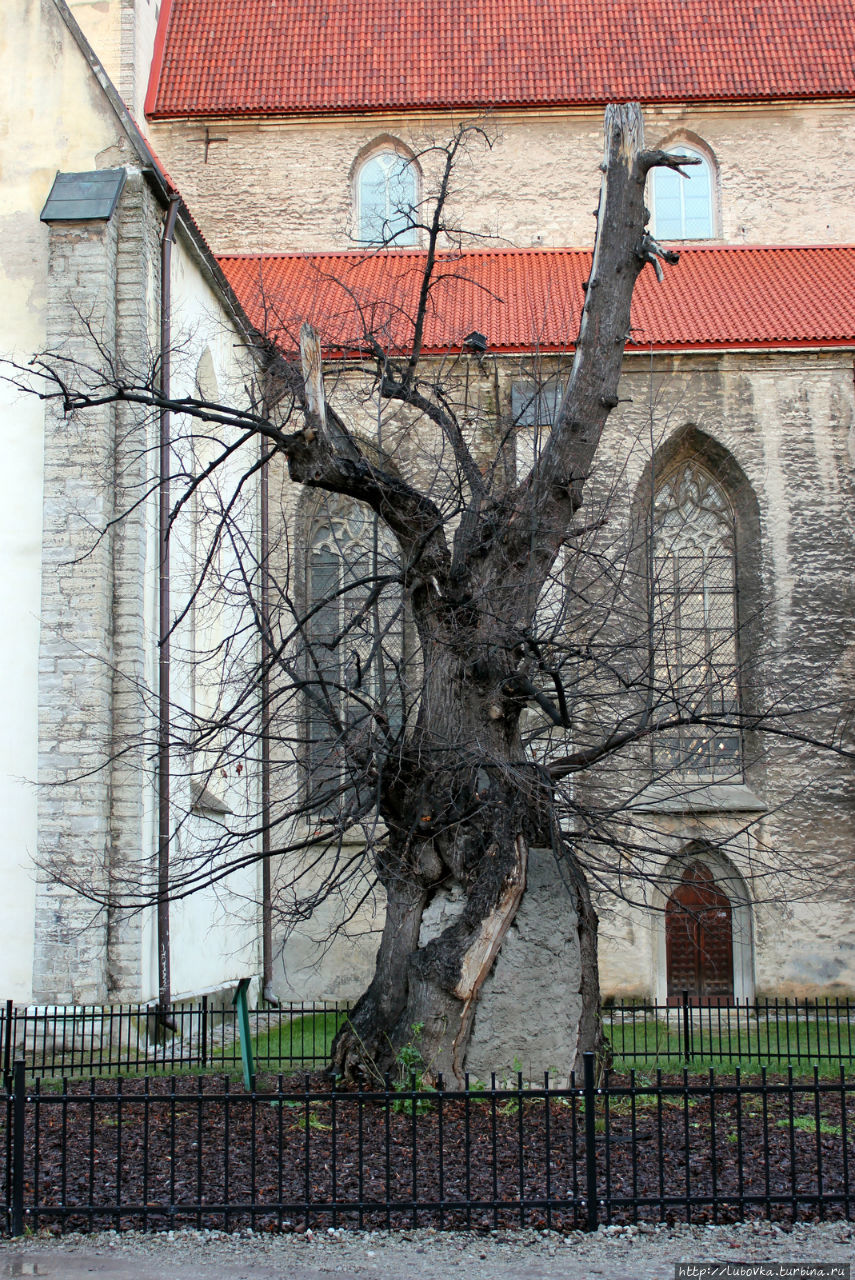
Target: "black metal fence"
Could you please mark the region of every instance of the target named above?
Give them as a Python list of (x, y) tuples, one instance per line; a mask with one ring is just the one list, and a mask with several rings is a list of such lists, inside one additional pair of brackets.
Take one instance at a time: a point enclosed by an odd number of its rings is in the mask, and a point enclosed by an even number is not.
[[(31, 1077), (126, 1074), (198, 1067), (215, 1070), (241, 1065), (241, 1055), (237, 1012), (233, 1006), (212, 1005), (206, 996), (197, 1004), (176, 1006), (163, 1015), (154, 1005), (140, 1004), (23, 1007), (8, 1001), (0, 1009), (0, 1056), (7, 1088), (13, 1060), (22, 1058)], [(293, 1002), (249, 1011), (256, 1067), (278, 1071), (285, 1064), (301, 1069), (326, 1062), (336, 1028), (347, 1015), (349, 1006), (343, 1002)]]
[(23, 1063), (17, 1065), (4, 1109), (5, 1211), (9, 1232), (49, 1229), (219, 1227), (289, 1230), (299, 1226), (356, 1228), (406, 1226), (594, 1228), (602, 1222), (739, 1220), (757, 1214), (780, 1220), (852, 1216), (855, 1200), (850, 1171), (855, 1157), (855, 1080), (811, 1081), (717, 1078), (647, 1081), (606, 1076), (598, 1086), (590, 1054), (582, 1082), (525, 1089), (521, 1080), (453, 1092), (382, 1083), (374, 1090), (348, 1092), (276, 1085), (248, 1093), (231, 1090), (229, 1078), (188, 1077), (67, 1081), (57, 1090), (27, 1083)]
[[(14, 1058), (24, 1058), (30, 1077), (126, 1074), (199, 1068), (215, 1070), (239, 1066), (241, 1059), (236, 1012), (233, 1007), (215, 1007), (204, 997), (197, 1005), (175, 1007), (165, 1018), (151, 1005), (16, 1007), (11, 1000), (0, 1006), (0, 1056), (7, 1085)], [(603, 1009), (604, 1027), (618, 1066), (673, 1066), (704, 1064), (806, 1065), (855, 1062), (855, 1002), (848, 1000), (769, 1000), (696, 1007), (687, 997), (676, 1003), (612, 1003)], [(301, 1070), (325, 1063), (336, 1028), (349, 1012), (347, 1003), (296, 1002), (249, 1012), (257, 1071)]]
[(774, 1065), (855, 1062), (855, 1003), (849, 999), (761, 1000), (697, 1005), (685, 991), (681, 998), (667, 1003), (614, 1003), (603, 1008), (604, 1025), (615, 1059), (628, 1064), (643, 1061), (679, 1065), (699, 1062), (718, 1063), (763, 1063)]

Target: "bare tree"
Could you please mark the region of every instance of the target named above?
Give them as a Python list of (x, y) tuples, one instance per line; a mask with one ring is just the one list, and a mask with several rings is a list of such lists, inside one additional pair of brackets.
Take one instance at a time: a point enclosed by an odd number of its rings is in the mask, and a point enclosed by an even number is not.
[[(561, 832), (548, 769), (527, 759), (520, 726), (523, 709), (533, 701), (552, 713), (553, 702), (531, 680), (539, 655), (535, 636), (538, 602), (573, 528), (603, 428), (615, 404), (634, 282), (645, 263), (663, 253), (645, 231), (644, 189), (647, 172), (656, 164), (680, 165), (682, 158), (644, 151), (638, 107), (610, 108), (606, 114), (606, 144), (594, 256), (569, 384), (552, 432), (529, 474), (513, 485), (502, 484), (501, 445), (489, 469), (478, 464), (465, 430), (442, 388), (421, 375), (422, 346), (447, 186), (456, 151), (452, 145), (428, 233), (428, 252), (409, 353), (397, 361), (373, 338), (380, 396), (425, 415), (449, 449), (452, 502), (441, 503), (429, 491), (368, 456), (344, 422), (325, 405), (316, 343), (305, 333), (303, 345), (307, 426), (283, 444), (292, 480), (365, 503), (394, 535), (402, 560), (401, 582), (418, 638), (420, 683), (415, 711), (403, 734), (369, 708), (360, 724), (365, 746), (347, 741), (386, 828), (375, 869), (386, 893), (386, 920), (373, 981), (333, 1046), (333, 1064), (347, 1078), (366, 1057), (384, 1067), (416, 1024), (422, 1027), (423, 1052), (432, 1072), (461, 1082), (476, 1002), (525, 890), (529, 845), (560, 844), (577, 906), (585, 999), (579, 1049), (596, 1045), (598, 996), (594, 913), (577, 853)], [(459, 916), (438, 935), (419, 945), (424, 910), (437, 886), (460, 885), (466, 902)], [(570, 726), (559, 696), (558, 723)]]
[[(685, 758), (715, 755), (726, 772), (738, 737), (767, 732), (797, 751), (816, 741), (844, 753), (839, 723), (811, 733), (792, 705), (739, 704), (732, 627), (724, 625), (675, 669), (669, 660), (668, 609), (653, 608), (668, 571), (667, 531), (657, 525), (653, 496), (626, 532), (607, 536), (610, 485), (589, 482), (605, 425), (616, 404), (634, 284), (646, 263), (677, 262), (646, 231), (645, 180), (653, 166), (681, 169), (690, 158), (644, 149), (640, 110), (634, 105), (608, 107), (595, 247), (575, 349), (554, 421), (521, 469), (514, 448), (515, 427), (494, 398), (492, 416), (473, 414), (465, 385), (469, 364), (490, 384), (479, 333), (462, 355), (425, 358), (425, 330), (438, 289), (455, 276), (448, 214), (455, 163), (470, 131), (463, 127), (440, 155), (436, 199), (407, 213), (428, 241), (413, 312), (371, 311), (353, 300), (362, 354), (354, 367), (324, 375), (319, 337), (306, 325), (300, 335), (300, 365), (282, 354), (284, 321), (271, 301), (262, 382), (247, 412), (203, 398), (164, 401), (152, 379), (127, 379), (114, 368), (98, 387), (46, 356), (40, 363), (46, 395), (59, 395), (69, 411), (83, 411), (104, 396), (184, 414), (187, 448), (204, 435), (216, 444), (188, 467), (173, 510), (174, 528), (204, 493), (204, 512), (193, 515), (204, 548), (186, 606), (210, 610), (231, 596), (242, 601), (243, 630), (196, 642), (195, 661), (217, 687), (204, 712), (174, 713), (170, 731), (176, 746), (192, 757), (197, 789), (222, 768), (255, 756), (266, 774), (264, 805), (239, 823), (223, 819), (214, 845), (172, 858), (169, 897), (183, 896), (235, 868), (257, 838), (271, 864), (275, 904), (285, 925), (305, 917), (336, 893), (351, 913), (381, 886), (385, 921), (373, 979), (333, 1044), (332, 1065), (346, 1079), (387, 1068), (418, 1025), (428, 1074), (461, 1083), (477, 1001), (525, 892), (530, 848), (553, 849), (578, 923), (582, 1005), (577, 1052), (600, 1046), (596, 922), (589, 882), (641, 900), (658, 851), (656, 834), (632, 808), (639, 789), (624, 786), (626, 775), (680, 779)], [(269, 502), (268, 541), (260, 549), (238, 518), (249, 482), (261, 473)], [(293, 487), (316, 492), (325, 536), (307, 547), (294, 538)], [(460, 903), (449, 924), (426, 933), (424, 915), (439, 891)], [(114, 899), (132, 907), (150, 899), (151, 888), (114, 884)], [(250, 465), (230, 470), (236, 456), (261, 448)], [(533, 397), (545, 394), (544, 377), (532, 376)], [(290, 484), (277, 483), (283, 461)]]

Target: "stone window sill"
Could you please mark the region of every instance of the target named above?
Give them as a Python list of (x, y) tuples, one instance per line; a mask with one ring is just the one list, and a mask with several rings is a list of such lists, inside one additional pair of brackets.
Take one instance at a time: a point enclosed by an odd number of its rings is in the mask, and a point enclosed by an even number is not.
[(694, 784), (686, 780), (683, 784), (661, 785), (651, 785), (641, 792), (630, 807), (635, 812), (664, 813), (716, 813), (739, 812), (761, 813), (766, 811), (767, 805), (745, 784), (722, 783)]
[(202, 814), (206, 816), (215, 815), (219, 817), (233, 813), (231, 807), (211, 790), (192, 778), (190, 783), (191, 801), (191, 812)]
[[(331, 848), (339, 846), (353, 848), (366, 845), (366, 839), (361, 827), (357, 825), (349, 828), (343, 833), (330, 836), (323, 834), (323, 825), (320, 820), (316, 826), (303, 822), (298, 822), (295, 828), (294, 837), (296, 841), (311, 841), (316, 837), (313, 847), (318, 847), (325, 845)], [(385, 824), (378, 821), (375, 832), (375, 842), (382, 840), (386, 834)], [(306, 852), (305, 848), (297, 852)]]

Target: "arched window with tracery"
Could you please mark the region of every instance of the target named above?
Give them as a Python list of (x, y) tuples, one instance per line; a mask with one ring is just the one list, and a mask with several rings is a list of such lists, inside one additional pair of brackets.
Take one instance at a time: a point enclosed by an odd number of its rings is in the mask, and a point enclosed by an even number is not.
[(365, 770), (365, 761), (383, 750), (400, 727), (404, 713), (403, 606), (398, 545), (370, 510), (346, 498), (328, 496), (321, 502), (310, 525), (307, 550), (306, 671), (307, 774), (309, 802), (316, 811), (333, 815), (353, 800)]
[(398, 247), (414, 246), (417, 242), (415, 219), (418, 196), (416, 162), (408, 156), (389, 147), (375, 152), (362, 162), (356, 177), (356, 217), (357, 239), (364, 244)]
[(654, 772), (710, 780), (742, 780), (742, 757), (739, 711), (736, 554), (734, 513), (724, 490), (702, 466), (690, 459), (671, 469), (655, 489), (651, 567), (654, 683), (660, 713), (668, 713), (676, 720), (696, 720), (652, 735)]
[(698, 164), (685, 168), (684, 173), (658, 166), (651, 171), (649, 196), (652, 215), (652, 230), (656, 238), (662, 240), (696, 240), (712, 238), (715, 234), (713, 169), (708, 157), (696, 148), (680, 144), (667, 148), (671, 152), (683, 154), (698, 160)]

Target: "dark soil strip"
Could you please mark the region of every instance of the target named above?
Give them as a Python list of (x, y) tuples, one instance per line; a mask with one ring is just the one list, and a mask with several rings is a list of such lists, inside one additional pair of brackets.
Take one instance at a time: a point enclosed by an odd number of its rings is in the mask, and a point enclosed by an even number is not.
[[(578, 1096), (448, 1095), (416, 1101), (391, 1094), (376, 1101), (356, 1093), (332, 1093), (323, 1078), (286, 1082), (285, 1097), (275, 1081), (261, 1082), (253, 1099), (230, 1091), (227, 1080), (188, 1078), (174, 1080), (73, 1082), (64, 1093), (31, 1094), (27, 1110), (26, 1200), (28, 1225), (58, 1230), (193, 1227), (272, 1230), (335, 1226), (540, 1227), (574, 1229), (587, 1224), (584, 1107)], [(665, 1097), (648, 1092), (597, 1097), (595, 1129), (599, 1218), (603, 1222), (667, 1221), (728, 1222), (759, 1214), (780, 1221), (819, 1217), (852, 1217), (855, 1191), (850, 1182), (855, 1164), (855, 1094), (830, 1084), (790, 1094), (743, 1083), (740, 1092), (683, 1091), (674, 1081)]]

